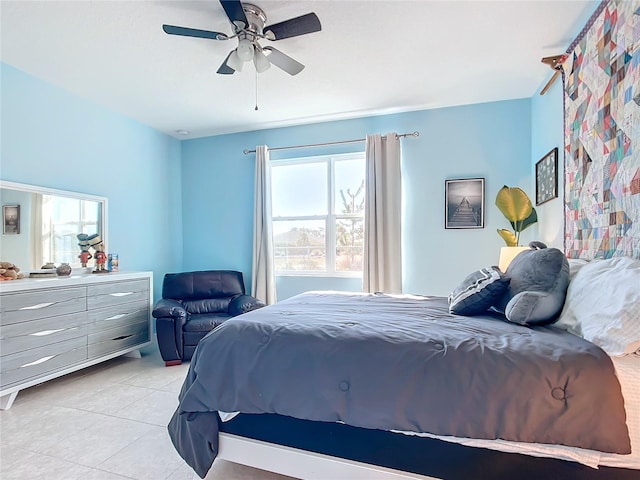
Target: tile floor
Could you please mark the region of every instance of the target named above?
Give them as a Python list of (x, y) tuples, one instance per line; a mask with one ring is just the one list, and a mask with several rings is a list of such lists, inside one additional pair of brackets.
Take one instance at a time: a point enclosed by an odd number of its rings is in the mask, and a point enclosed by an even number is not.
[[(176, 453), (169, 439), (166, 426), (177, 405), (177, 396), (188, 368), (188, 364), (166, 368), (156, 349), (152, 348), (139, 359), (120, 357), (109, 361), (21, 391), (10, 410), (0, 411), (0, 479), (7, 480), (43, 479), (52, 480), (194, 480), (199, 478)], [(285, 480), (289, 478), (223, 461), (215, 461), (205, 480)]]

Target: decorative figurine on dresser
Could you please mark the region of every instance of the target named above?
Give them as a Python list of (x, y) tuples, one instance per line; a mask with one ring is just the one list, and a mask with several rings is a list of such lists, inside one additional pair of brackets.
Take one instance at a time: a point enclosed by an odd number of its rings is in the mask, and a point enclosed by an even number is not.
[(95, 268), (92, 273), (109, 273), (109, 271), (106, 267), (107, 257), (104, 244), (101, 238), (98, 234), (94, 234), (87, 238), (89, 244), (94, 250), (94, 256), (96, 264)]
[(10, 262), (0, 261), (0, 281), (21, 279), (24, 278), (24, 274), (20, 272), (20, 268), (14, 264)]
[(71, 274), (72, 270), (71, 266), (67, 263), (61, 263), (56, 269), (56, 274), (59, 276), (68, 276)]
[(86, 268), (89, 260), (93, 257), (89, 251), (90, 247), (89, 240), (88, 241), (89, 236), (85, 233), (81, 233), (77, 235), (77, 237), (79, 242), (78, 245), (82, 251), (78, 257), (83, 268)]

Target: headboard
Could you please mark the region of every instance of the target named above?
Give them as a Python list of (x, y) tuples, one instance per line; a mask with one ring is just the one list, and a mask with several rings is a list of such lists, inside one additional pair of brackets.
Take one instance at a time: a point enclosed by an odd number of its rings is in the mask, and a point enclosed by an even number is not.
[(581, 33), (567, 50), (567, 60), (563, 63), (564, 91), (565, 159), (565, 252), (569, 258), (591, 259), (624, 256), (640, 257), (640, 37), (640, 0), (609, 0), (600, 4)]

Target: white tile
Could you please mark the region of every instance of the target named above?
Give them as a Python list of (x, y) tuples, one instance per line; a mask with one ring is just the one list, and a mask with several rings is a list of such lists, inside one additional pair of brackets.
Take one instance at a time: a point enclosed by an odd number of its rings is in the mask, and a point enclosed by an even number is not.
[[(147, 480), (200, 480), (194, 471), (180, 458), (170, 441), (166, 427), (178, 403), (178, 396), (189, 367), (189, 363), (166, 368), (157, 350), (145, 353), (141, 359), (120, 357), (21, 391), (10, 411), (0, 411), (0, 479), (5, 480)], [(290, 480), (283, 476), (217, 460), (207, 476), (207, 480)]]
[[(86, 387), (81, 386), (83, 376), (75, 373), (47, 381), (43, 383), (23, 390), (19, 392), (11, 410), (28, 405), (32, 409), (45, 407), (53, 405), (64, 406), (64, 400), (69, 396), (78, 391), (86, 390)], [(102, 386), (105, 386), (103, 381)]]
[(164, 479), (177, 469), (184, 462), (175, 450), (169, 438), (166, 428), (153, 426), (151, 431), (126, 447), (98, 466), (99, 469), (108, 471), (140, 480), (155, 480)]
[(92, 469), (60, 459), (39, 454), (33, 454), (27, 461), (19, 462), (12, 465), (8, 471), (2, 471), (2, 480), (23, 480), (27, 479), (32, 480), (82, 480), (92, 473)]
[(36, 445), (32, 448), (44, 454), (58, 458), (65, 459), (84, 466), (95, 467), (121, 450), (125, 448), (156, 427), (144, 423), (112, 417), (106, 417), (99, 422), (95, 423), (92, 427), (67, 437), (53, 445), (49, 445), (41, 450)]
[(184, 383), (184, 379), (177, 379), (159, 388), (159, 390), (168, 391), (176, 394), (176, 395), (180, 393), (181, 390)]
[(138, 375), (142, 372), (155, 368), (153, 364), (144, 358), (137, 359), (126, 357), (117, 357), (109, 362), (106, 368), (101, 369), (100, 376), (103, 380), (115, 383), (121, 383), (125, 382), (129, 379)]
[(166, 480), (200, 480), (200, 477), (185, 463), (180, 466), (173, 472), (168, 476)]
[(79, 390), (75, 390), (64, 399), (64, 406), (109, 415), (116, 413), (124, 408), (141, 399), (151, 394), (154, 390), (118, 383), (112, 383), (95, 390), (91, 389)]
[(130, 385), (161, 390), (166, 388), (166, 386), (175, 382), (178, 381), (182, 384), (186, 376), (188, 369), (188, 364), (181, 364), (183, 365), (158, 368), (150, 368), (150, 366), (144, 371), (139, 373), (124, 380), (121, 382)]
[[(34, 387), (23, 390), (18, 395), (11, 410), (16, 407), (27, 403), (33, 404), (33, 408), (55, 405), (76, 408), (82, 408), (82, 406), (90, 403), (99, 391), (123, 384), (108, 378), (117, 376), (113, 374), (109, 375), (110, 369), (106, 368), (102, 370), (91, 366), (92, 373), (79, 375), (80, 372), (54, 379)], [(126, 378), (136, 374), (129, 373)]]
[(149, 395), (127, 406), (119, 411), (112, 414), (120, 418), (133, 420), (160, 426), (167, 426), (174, 412), (178, 406), (178, 395), (173, 393), (164, 391), (153, 391)]
[(50, 446), (54, 446), (66, 438), (78, 432), (89, 430), (96, 424), (105, 419), (105, 415), (54, 405), (47, 408), (37, 408), (31, 409), (24, 406), (15, 406), (8, 410), (0, 413), (0, 428), (2, 435), (2, 443), (16, 447), (41, 452)]
[(0, 443), (0, 478), (5, 478), (12, 471), (15, 465), (19, 465), (23, 463), (32, 461), (37, 455), (36, 453), (20, 448), (16, 448), (5, 444), (4, 438)]
[(48, 381), (21, 391), (15, 402), (34, 401), (42, 403), (43, 399), (48, 403), (60, 404), (64, 405), (63, 400), (76, 391), (84, 391), (101, 389), (110, 384), (120, 383), (141, 373), (141, 368), (144, 364), (142, 359), (137, 360), (123, 357), (116, 358), (94, 365)]

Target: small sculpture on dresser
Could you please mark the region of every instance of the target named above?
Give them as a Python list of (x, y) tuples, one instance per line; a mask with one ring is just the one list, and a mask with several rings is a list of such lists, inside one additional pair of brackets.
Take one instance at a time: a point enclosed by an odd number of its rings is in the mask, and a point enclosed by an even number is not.
[(13, 280), (17, 279), (21, 279), (25, 276), (20, 272), (20, 268), (10, 262), (0, 261), (0, 281)]
[(56, 272), (58, 276), (68, 276), (72, 273), (72, 269), (68, 263), (62, 263), (56, 268)]
[(105, 252), (105, 247), (103, 242), (101, 238), (98, 234), (94, 234), (87, 238), (89, 244), (94, 250), (94, 257), (96, 264), (95, 268), (92, 273), (109, 273), (106, 267), (107, 255)]
[(77, 237), (79, 242), (78, 245), (82, 251), (79, 256), (81, 265), (85, 269), (89, 260), (93, 257), (89, 251), (90, 247), (89, 241), (89, 237), (86, 233), (81, 233), (77, 235)]

